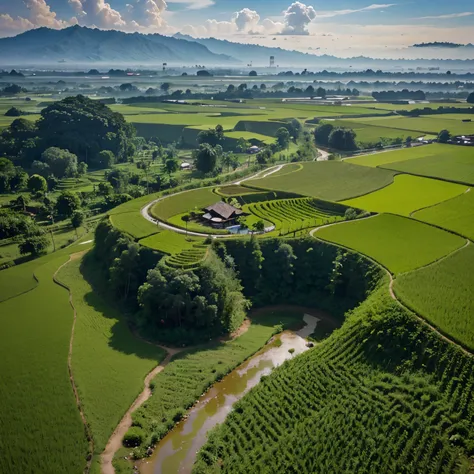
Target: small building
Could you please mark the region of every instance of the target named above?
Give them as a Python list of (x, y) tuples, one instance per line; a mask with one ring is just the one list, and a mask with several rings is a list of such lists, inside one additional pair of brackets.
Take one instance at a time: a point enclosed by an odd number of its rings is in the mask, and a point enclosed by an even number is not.
[(205, 213), (202, 218), (213, 227), (222, 229), (227, 227), (236, 223), (236, 219), (243, 214), (242, 210), (235, 207), (222, 201), (207, 207), (204, 209)]
[(260, 148), (257, 146), (252, 146), (247, 150), (248, 154), (255, 154), (260, 152)]
[(191, 164), (187, 162), (184, 162), (180, 164), (181, 171), (182, 170), (190, 170), (192, 168)]

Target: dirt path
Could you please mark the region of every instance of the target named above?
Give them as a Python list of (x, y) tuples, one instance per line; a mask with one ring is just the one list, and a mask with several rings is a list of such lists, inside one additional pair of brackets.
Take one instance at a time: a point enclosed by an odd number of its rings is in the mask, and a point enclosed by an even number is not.
[(81, 258), (88, 251), (83, 251), (70, 255), (68, 261), (61, 265), (56, 271), (53, 276), (53, 281), (58, 285), (67, 290), (69, 295), (69, 303), (73, 310), (73, 321), (70, 339), (67, 363), (70, 382), (72, 387), (76, 403), (83, 424), (86, 437), (88, 441), (89, 445), (86, 467), (85, 466), (84, 473), (89, 474), (94, 451), (94, 444), (92, 434), (83, 411), (73, 374), (72, 365), (72, 354), (77, 313), (73, 303), (72, 294), (70, 288), (59, 280), (57, 276), (61, 269), (71, 262)]
[[(424, 318), (420, 316), (404, 304), (396, 295), (394, 289), (394, 284), (395, 280), (394, 276), (390, 271), (390, 270), (372, 258), (364, 254), (363, 255), (372, 262), (384, 270), (389, 278), (389, 284), (388, 289), (391, 297), (398, 305), (411, 314), (423, 324), (438, 335), (443, 340), (458, 347), (464, 354), (470, 357), (474, 357), (474, 354), (441, 332)], [(444, 260), (465, 248), (472, 243), (468, 240), (467, 240), (466, 244), (458, 249), (441, 258), (429, 264), (412, 271), (416, 271), (431, 266)], [(318, 231), (323, 228), (335, 225), (341, 225), (346, 222), (339, 222), (337, 223), (330, 224), (313, 229), (310, 233), (311, 237), (326, 243), (329, 242), (314, 236)], [(334, 243), (331, 244), (352, 251), (356, 252), (356, 251)], [(363, 219), (367, 219), (376, 216), (371, 216)]]
[(154, 377), (162, 371), (171, 360), (173, 356), (186, 349), (172, 349), (161, 346), (157, 346), (167, 351), (168, 353), (165, 359), (147, 375), (144, 381), (144, 388), (127, 411), (109, 439), (105, 449), (101, 455), (101, 468), (102, 474), (116, 474), (112, 463), (116, 453), (122, 446), (122, 440), (127, 431), (132, 425), (132, 413), (151, 397), (152, 393), (150, 388), (150, 384)]

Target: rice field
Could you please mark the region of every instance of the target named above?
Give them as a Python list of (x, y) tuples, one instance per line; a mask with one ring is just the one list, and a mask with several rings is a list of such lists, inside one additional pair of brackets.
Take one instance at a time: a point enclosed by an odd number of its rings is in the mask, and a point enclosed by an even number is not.
[(382, 165), (385, 168), (417, 175), (439, 178), (445, 180), (468, 184), (474, 184), (474, 150), (470, 147), (466, 147), (451, 145), (438, 145), (430, 149), (431, 154), (420, 157), (416, 159), (390, 163)]
[(82, 405), (94, 439), (95, 456), (99, 457), (112, 433), (131, 404), (143, 389), (143, 381), (148, 373), (166, 356), (164, 350), (146, 343), (132, 335), (122, 314), (103, 297), (105, 288), (99, 286), (100, 278), (96, 278), (100, 271), (91, 259), (76, 258), (59, 271), (58, 279), (70, 288), (77, 315), (75, 329), (72, 360), (72, 367)]
[(183, 234), (179, 234), (173, 231), (165, 230), (161, 232), (141, 240), (139, 244), (167, 254), (172, 255), (179, 254), (185, 250), (193, 250), (195, 243), (201, 243), (205, 240), (194, 237), (187, 237)]
[(457, 341), (470, 350), (474, 350), (474, 326), (473, 322), (474, 308), (474, 245), (471, 244), (443, 260), (420, 270), (402, 275), (396, 279), (394, 288), (397, 295), (402, 301), (417, 313), (421, 315), (441, 331)]
[(25, 271), (25, 281), (29, 282), (33, 271), (40, 282), (33, 290), (0, 303), (0, 370), (1, 374), (0, 393), (0, 447), (2, 454), (0, 458), (0, 472), (18, 474), (29, 472), (73, 473), (81, 474), (85, 468), (88, 445), (68, 376), (67, 361), (73, 317), (73, 312), (69, 304), (67, 291), (53, 282), (52, 276), (60, 266), (68, 260), (70, 252), (88, 249), (88, 245), (78, 245), (33, 261), (28, 264), (0, 272), (5, 281), (12, 275), (12, 281), (21, 282), (20, 273)]
[(203, 208), (220, 201), (220, 197), (213, 192), (212, 188), (202, 188), (180, 193), (163, 199), (156, 203), (151, 209), (151, 215), (156, 218), (161, 220), (166, 221), (171, 217), (188, 212), (195, 211), (201, 211)]
[(290, 192), (331, 201), (342, 201), (375, 191), (392, 183), (395, 173), (388, 170), (358, 166), (343, 162), (331, 161), (324, 162), (307, 162), (301, 163), (303, 169), (287, 174), (273, 175), (263, 178), (246, 181), (247, 185), (257, 188)]
[(294, 199), (277, 200), (260, 202), (244, 206), (243, 210), (262, 220), (270, 222), (276, 226), (275, 230), (280, 235), (284, 235), (304, 229), (314, 227), (339, 221), (344, 218), (345, 207), (323, 202), (316, 199), (306, 198), (292, 198)]
[(317, 238), (337, 244), (359, 252), (372, 258), (381, 264), (394, 274), (398, 274), (411, 271), (429, 264), (462, 247), (465, 243), (464, 239), (426, 224), (407, 218), (389, 214), (382, 214), (371, 218), (353, 221), (322, 228), (313, 235)]
[(473, 374), (473, 359), (453, 351), (446, 343), (433, 340), (418, 322), (387, 302), (376, 301), (357, 319), (353, 318), (339, 331), (322, 344), (287, 362), (266, 377), (235, 405), (223, 423), (210, 432), (207, 443), (200, 449), (192, 474), (302, 473), (384, 473), (393, 472), (442, 474), (457, 474), (462, 466), (469, 468), (469, 449), (462, 443), (455, 446), (453, 439), (468, 439), (472, 436)]
[(160, 232), (161, 228), (144, 218), (139, 211), (125, 212), (127, 213), (114, 214), (110, 216), (110, 220), (114, 227), (121, 231), (131, 236), (135, 239), (141, 239)]
[(422, 177), (407, 175), (396, 175), (394, 181), (394, 183), (384, 188), (372, 193), (353, 199), (341, 202), (347, 206), (362, 209), (372, 212), (383, 213), (391, 213), (406, 216), (410, 216), (414, 211), (437, 204), (463, 194), (467, 191), (468, 187), (457, 184)]
[(435, 206), (417, 212), (412, 216), (415, 218), (460, 234), (474, 241), (474, 193), (471, 188), (469, 192), (450, 200), (441, 203)]

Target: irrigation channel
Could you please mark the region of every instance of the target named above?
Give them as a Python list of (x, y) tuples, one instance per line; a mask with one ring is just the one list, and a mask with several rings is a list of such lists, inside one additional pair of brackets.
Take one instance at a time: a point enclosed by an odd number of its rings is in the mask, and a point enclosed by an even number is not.
[(206, 443), (208, 430), (223, 422), (235, 403), (245, 395), (250, 389), (258, 384), (262, 376), (267, 375), (276, 367), (280, 365), (286, 360), (304, 352), (308, 349), (306, 338), (313, 333), (320, 319), (305, 313), (304, 318), (305, 326), (297, 332), (287, 331), (276, 337), (260, 351), (229, 374), (205, 393), (194, 407), (190, 409), (185, 420), (179, 424), (159, 442), (151, 458), (140, 463), (139, 468), (141, 474), (190, 474), (198, 451)]

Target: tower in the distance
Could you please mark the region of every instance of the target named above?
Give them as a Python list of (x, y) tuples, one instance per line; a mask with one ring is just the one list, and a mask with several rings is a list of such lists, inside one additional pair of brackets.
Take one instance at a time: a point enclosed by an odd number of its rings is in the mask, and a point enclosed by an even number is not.
[(274, 56), (270, 56), (270, 68), (273, 68), (275, 65), (275, 58)]

